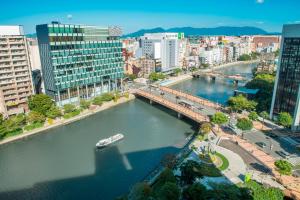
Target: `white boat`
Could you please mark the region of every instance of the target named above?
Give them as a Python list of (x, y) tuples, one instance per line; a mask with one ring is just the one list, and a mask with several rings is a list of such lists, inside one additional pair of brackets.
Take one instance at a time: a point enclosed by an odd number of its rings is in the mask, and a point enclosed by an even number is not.
[(103, 139), (99, 141), (98, 142), (96, 145), (97, 148), (102, 148), (107, 146), (124, 138), (124, 135), (119, 133), (115, 135), (105, 139)]

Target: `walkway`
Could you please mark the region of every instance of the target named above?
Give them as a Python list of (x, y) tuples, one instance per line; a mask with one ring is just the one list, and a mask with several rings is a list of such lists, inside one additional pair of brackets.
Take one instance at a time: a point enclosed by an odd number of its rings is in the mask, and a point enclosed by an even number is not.
[(244, 149), (249, 152), (262, 163), (270, 169), (277, 182), (281, 183), (286, 189), (285, 193), (294, 198), (300, 200), (300, 178), (292, 177), (293, 176), (280, 175), (276, 169), (275, 164), (274, 166), (275, 159), (271, 156), (267, 154), (259, 149), (254, 145), (238, 137), (232, 135), (226, 134), (228, 133), (223, 132), (221, 136), (232, 140), (233, 141), (237, 141), (239, 146), (240, 146)]
[(209, 121), (209, 118), (206, 116), (198, 112), (194, 111), (193, 110), (180, 105), (173, 102), (169, 99), (163, 98), (163, 97), (147, 91), (140, 89), (139, 89), (135, 91), (135, 94), (139, 95), (150, 100), (160, 104), (177, 112), (199, 123), (206, 121)]

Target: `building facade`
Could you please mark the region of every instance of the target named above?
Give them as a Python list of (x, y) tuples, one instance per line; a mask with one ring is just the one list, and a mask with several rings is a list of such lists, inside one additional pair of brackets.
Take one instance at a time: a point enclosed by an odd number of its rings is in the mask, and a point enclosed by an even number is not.
[(22, 26), (0, 26), (0, 111), (5, 117), (16, 114), (23, 113), (28, 110), (27, 100), (30, 95), (32, 95), (32, 85), (31, 70), (26, 39), (24, 35)]
[(161, 72), (169, 72), (173, 70), (174, 69), (179, 67), (179, 39), (185, 37), (181, 34), (177, 33), (152, 33), (150, 34), (145, 34), (141, 39), (142, 55), (147, 58), (154, 59), (160, 59), (161, 61)]
[(88, 99), (106, 92), (114, 91), (121, 88), (124, 69), (124, 64), (122, 52), (122, 41), (120, 40), (121, 30), (116, 27), (112, 27), (104, 28), (92, 26), (61, 24), (55, 23), (39, 25), (36, 27), (40, 54), (42, 67), (42, 73), (45, 85), (45, 90), (46, 94), (51, 96), (59, 105), (63, 105), (69, 103), (79, 102), (80, 99)]
[(279, 58), (279, 64), (277, 70), (276, 78), (273, 95), (270, 113), (270, 118), (276, 118), (280, 112), (286, 112), (290, 113), (293, 117), (292, 130), (299, 130), (300, 112), (300, 62), (300, 24), (296, 25), (284, 25), (283, 28), (281, 46), (281, 50)]

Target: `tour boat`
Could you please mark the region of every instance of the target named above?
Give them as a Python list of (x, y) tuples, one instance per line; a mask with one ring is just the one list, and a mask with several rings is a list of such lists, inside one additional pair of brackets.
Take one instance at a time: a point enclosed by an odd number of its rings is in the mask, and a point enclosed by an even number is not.
[(122, 139), (124, 138), (124, 135), (119, 133), (117, 134), (112, 136), (108, 138), (100, 140), (96, 145), (97, 148), (103, 148)]

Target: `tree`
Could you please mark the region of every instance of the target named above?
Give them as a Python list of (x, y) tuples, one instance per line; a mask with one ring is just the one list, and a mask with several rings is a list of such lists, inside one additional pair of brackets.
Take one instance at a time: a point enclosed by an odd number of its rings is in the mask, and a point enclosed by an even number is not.
[(150, 186), (146, 183), (142, 182), (143, 183), (138, 183), (134, 185), (130, 192), (129, 191), (128, 199), (133, 200), (146, 200), (150, 198), (152, 194), (152, 190)]
[(210, 123), (206, 122), (202, 124), (201, 124), (199, 132), (203, 134), (206, 134), (210, 133), (210, 132), (212, 128)]
[(15, 116), (12, 116), (6, 120), (4, 120), (0, 127), (0, 134), (1, 138), (2, 138), (8, 135), (15, 135), (21, 133), (22, 133), (22, 128), (26, 123), (26, 118), (24, 114), (19, 114)]
[(41, 123), (45, 122), (46, 118), (43, 114), (40, 113), (35, 111), (31, 111), (28, 115), (27, 117), (27, 121), (32, 124), (35, 123)]
[(168, 168), (167, 168), (159, 175), (158, 179), (158, 183), (162, 185), (166, 183), (167, 182), (176, 183), (176, 177), (174, 175), (172, 170)]
[(62, 115), (61, 111), (57, 106), (53, 105), (52, 106), (52, 107), (47, 111), (46, 116), (51, 119), (54, 119), (61, 116)]
[(241, 61), (247, 61), (251, 60), (251, 56), (247, 54), (244, 54), (242, 55), (236, 60)]
[(110, 101), (114, 99), (114, 94), (110, 93), (105, 93), (101, 95), (101, 100), (104, 101)]
[(2, 124), (4, 120), (3, 118), (3, 114), (1, 112), (0, 115), (0, 124)]
[(180, 176), (181, 181), (185, 183), (186, 184), (192, 184), (195, 180), (197, 178), (201, 178), (202, 176), (200, 168), (200, 166), (196, 161), (188, 160), (187, 162), (182, 165), (181, 165), (180, 169), (181, 173), (181, 178)]
[(137, 75), (135, 74), (128, 74), (126, 75), (129, 79), (130, 80), (132, 81), (137, 78)]
[(262, 111), (266, 110), (270, 110), (274, 85), (275, 79), (275, 75), (262, 73), (264, 74), (256, 74), (254, 78), (245, 85), (247, 87), (245, 88), (253, 89), (257, 89), (259, 90), (255, 96), (254, 99), (258, 104), (257, 103), (256, 109), (261, 112)]
[(244, 110), (251, 111), (255, 110), (255, 108), (257, 105), (258, 104), (254, 101), (249, 100), (245, 97), (243, 95), (239, 95), (234, 97), (229, 98), (228, 103), (229, 106), (232, 111), (236, 112), (240, 112)]
[(278, 161), (274, 161), (276, 162), (274, 163), (277, 168), (277, 170), (278, 170), (280, 174), (287, 175), (291, 175), (292, 171), (292, 164), (285, 160), (276, 160)]
[(81, 99), (80, 102), (80, 107), (83, 109), (88, 109), (91, 103), (89, 103), (91, 102), (83, 99)]
[(153, 72), (149, 75), (149, 79), (152, 81), (157, 81), (161, 79), (165, 79), (166, 76), (164, 74), (160, 73)]
[(76, 110), (76, 106), (72, 104), (66, 104), (62, 107), (64, 108), (64, 113), (70, 113)]
[(253, 111), (249, 113), (248, 118), (253, 121), (257, 121), (258, 119), (258, 114), (254, 111)]
[(176, 164), (176, 155), (171, 153), (167, 153), (169, 154), (165, 154), (162, 159), (161, 162), (162, 165), (167, 168), (172, 169)]
[(96, 105), (100, 106), (104, 103), (103, 102), (101, 97), (95, 97), (92, 102), (95, 106)]
[[(251, 198), (251, 199), (256, 200), (265, 200), (283, 200), (284, 198), (283, 192), (279, 189), (278, 188), (266, 187), (254, 181), (248, 181), (245, 185), (248, 190), (250, 190)], [(245, 200), (245, 198), (241, 198), (244, 200)]]
[(239, 118), (237, 121), (237, 122), (236, 126), (240, 129), (244, 131), (247, 130), (251, 130), (253, 128), (253, 124), (252, 121), (246, 118)]
[(159, 192), (159, 199), (164, 200), (178, 200), (180, 196), (180, 191), (178, 187), (175, 183), (169, 182), (168, 182), (164, 184), (161, 188)]
[(263, 119), (263, 123), (264, 123), (264, 120), (267, 119), (268, 119), (269, 115), (266, 111), (262, 111), (260, 114), (260, 115)]
[(182, 71), (183, 70), (179, 68), (175, 68), (177, 69), (174, 69), (174, 73), (175, 73), (177, 77), (179, 73), (180, 74)]
[(216, 112), (212, 117), (211, 119), (212, 123), (219, 125), (219, 126), (224, 124), (228, 122), (228, 118), (224, 113), (220, 112)]
[(286, 112), (283, 112), (279, 113), (278, 119), (278, 123), (283, 126), (287, 128), (291, 126), (293, 120), (290, 114)]
[(195, 184), (188, 186), (185, 190), (184, 188), (183, 194), (183, 198), (186, 200), (206, 200), (205, 195), (207, 191), (205, 187), (205, 186), (202, 185), (198, 183), (195, 183)]
[(46, 115), (47, 111), (51, 108), (54, 103), (50, 97), (44, 94), (38, 94), (36, 95), (31, 95), (33, 96), (29, 97), (28, 104), (31, 111), (35, 111), (40, 113), (44, 115)]

